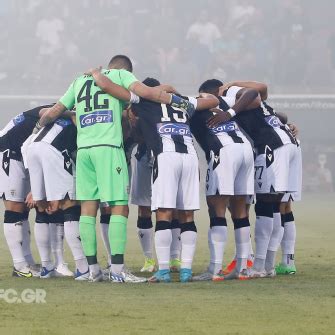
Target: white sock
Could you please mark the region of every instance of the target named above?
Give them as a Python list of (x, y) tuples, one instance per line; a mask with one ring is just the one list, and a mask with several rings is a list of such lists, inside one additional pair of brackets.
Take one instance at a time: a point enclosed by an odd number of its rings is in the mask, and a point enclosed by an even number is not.
[(88, 271), (88, 265), (87, 260), (83, 251), (83, 250), (80, 238), (79, 227), (79, 222), (77, 221), (68, 221), (64, 222), (64, 232), (66, 240), (70, 248), (76, 265), (76, 269), (80, 270), (79, 271), (79, 272), (84, 273)]
[(146, 258), (152, 259), (153, 257), (153, 228), (144, 229), (140, 228), (138, 228), (137, 232), (142, 249), (143, 253)]
[(170, 255), (170, 250), (172, 239), (172, 234), (171, 229), (165, 229), (163, 230), (159, 230), (155, 232), (155, 238), (154, 236), (156, 253), (159, 267), (159, 270), (162, 270), (169, 269)]
[(182, 245), (181, 238), (181, 229), (179, 228), (173, 228), (172, 230), (171, 228), (172, 238), (170, 254), (170, 259), (180, 259)]
[(296, 227), (293, 215), (294, 214), (290, 213), (285, 215), (285, 218), (289, 217), (289, 221), (285, 221), (284, 228), (284, 232), (281, 244), (282, 252), (282, 262), (284, 265), (293, 266), (294, 264), (295, 243), (296, 241)]
[(51, 223), (49, 224), (50, 234), (50, 242), (52, 253), (54, 257), (54, 262), (56, 267), (60, 264), (64, 263), (64, 223)]
[(256, 249), (254, 267), (256, 271), (263, 271), (265, 268), (265, 261), (268, 248), (273, 228), (273, 218), (268, 217), (264, 216), (257, 216), (255, 226), (255, 239)]
[(96, 264), (89, 265), (89, 269), (90, 273), (97, 274), (99, 271), (100, 273), (100, 268), (99, 264), (96, 263)]
[(265, 270), (267, 271), (271, 271), (275, 266), (276, 253), (278, 250), (283, 236), (284, 230), (281, 223), (281, 214), (278, 212), (274, 212), (273, 215), (273, 228), (268, 248), (267, 253), (265, 264)]
[(252, 243), (251, 235), (250, 234), (249, 245), (249, 253), (248, 260), (249, 260), (253, 261), (254, 259), (254, 253)]
[(22, 229), (23, 227), (23, 237), (22, 246), (24, 255), (26, 262), (30, 265), (35, 265), (36, 263), (32, 255), (30, 243), (31, 243), (31, 237), (30, 224), (28, 219), (24, 219)]
[(25, 259), (22, 246), (23, 236), (22, 221), (19, 221), (15, 223), (4, 223), (4, 234), (9, 250), (11, 254), (14, 266), (16, 270), (22, 270), (28, 264)]
[(210, 239), (212, 246), (212, 252), (211, 256), (210, 261), (209, 271), (215, 274), (219, 272), (222, 268), (224, 250), (227, 239), (227, 226), (213, 226), (210, 230)]
[(247, 260), (250, 254), (250, 226), (245, 226), (247, 227), (242, 227), (234, 230), (235, 237), (236, 253), (237, 264), (236, 269), (239, 272), (243, 271), (242, 270), (247, 268)]
[(102, 223), (102, 221), (100, 226), (101, 228), (101, 235), (103, 242), (105, 248), (107, 253), (107, 257), (108, 265), (111, 265), (111, 251), (110, 247), (108, 231), (109, 231), (109, 223)]
[(49, 223), (35, 223), (34, 229), (35, 239), (37, 247), (40, 257), (42, 266), (48, 268), (46, 269), (50, 270), (54, 267), (53, 263), (51, 259), (51, 253), (50, 236)]
[(208, 238), (208, 246), (210, 254), (210, 261), (208, 269), (209, 272), (214, 273), (214, 264), (213, 260), (215, 259), (214, 251), (214, 247), (211, 240), (211, 227), (210, 229), (209, 227), (207, 236)]
[(280, 213), (275, 212), (274, 214), (273, 212), (273, 228), (271, 236), (269, 243), (268, 250), (270, 250), (276, 252), (278, 251), (283, 236), (284, 230), (281, 223), (281, 217)]
[(180, 235), (181, 241), (181, 268), (184, 268), (191, 269), (195, 251), (197, 238), (197, 232), (193, 231), (185, 231)]

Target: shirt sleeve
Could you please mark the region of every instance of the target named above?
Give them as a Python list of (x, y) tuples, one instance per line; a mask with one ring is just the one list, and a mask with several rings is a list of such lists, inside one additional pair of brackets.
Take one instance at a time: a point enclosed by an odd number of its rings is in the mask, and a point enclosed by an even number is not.
[(231, 96), (230, 97), (226, 96), (222, 96), (221, 99), (226, 102), (229, 107), (231, 107), (235, 105), (236, 99), (235, 97)]
[(68, 110), (70, 110), (74, 107), (75, 103), (75, 98), (74, 81), (69, 87), (66, 93), (60, 98), (59, 102), (65, 106)]
[(134, 74), (126, 70), (121, 70), (119, 71), (121, 82), (121, 86), (127, 89), (129, 88), (129, 86), (135, 82), (139, 81), (138, 80), (134, 75)]
[(227, 90), (226, 97), (230, 97), (230, 98), (232, 97), (236, 99), (236, 96), (238, 92), (242, 89), (244, 88), (237, 86), (232, 86)]

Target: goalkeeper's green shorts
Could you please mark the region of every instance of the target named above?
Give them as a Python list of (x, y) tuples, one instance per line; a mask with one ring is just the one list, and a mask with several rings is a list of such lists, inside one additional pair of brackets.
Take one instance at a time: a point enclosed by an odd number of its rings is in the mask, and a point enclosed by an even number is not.
[(123, 148), (104, 146), (96, 146), (98, 147), (84, 148), (79, 149), (77, 154), (76, 171), (76, 188), (77, 200), (100, 200), (100, 202), (107, 202), (111, 205), (124, 205), (128, 204), (129, 183), (128, 170), (125, 155)]

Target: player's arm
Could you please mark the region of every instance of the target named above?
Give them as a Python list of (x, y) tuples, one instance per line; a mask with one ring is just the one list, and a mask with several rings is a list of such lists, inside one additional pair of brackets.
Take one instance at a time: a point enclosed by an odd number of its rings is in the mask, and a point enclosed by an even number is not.
[(222, 95), (224, 91), (229, 89), (230, 87), (235, 86), (253, 89), (259, 92), (260, 96), (263, 101), (267, 99), (268, 95), (268, 88), (266, 84), (260, 82), (252, 81), (235, 81), (224, 84), (219, 90), (219, 94)]
[(71, 110), (74, 107), (75, 103), (75, 99), (74, 82), (71, 84), (66, 92), (60, 100), (53, 106), (43, 113), (36, 125), (33, 131), (33, 133), (37, 133), (40, 129), (48, 124), (52, 123), (58, 118), (62, 116), (67, 110)]
[[(190, 111), (194, 110), (194, 106), (186, 100), (174, 94), (165, 92), (165, 91), (158, 87), (151, 87), (147, 86), (136, 79), (132, 74), (127, 71), (123, 70), (122, 75), (120, 72), (120, 76), (125, 75), (124, 82), (124, 87), (137, 96), (152, 101), (172, 105), (170, 106), (186, 109), (184, 110)], [(116, 97), (114, 94), (117, 85), (114, 83), (106, 76), (96, 69), (97, 70), (92, 72), (92, 76), (97, 86), (99, 86), (103, 91)], [(127, 101), (134, 102), (139, 102), (131, 99)], [(123, 81), (123, 78), (120, 79)]]
[(202, 93), (199, 96), (198, 100), (197, 98), (197, 106), (196, 110), (198, 111), (211, 109), (216, 107), (219, 105), (219, 101), (218, 98), (211, 94), (207, 93)]
[(241, 88), (238, 92), (234, 93), (235, 95), (235, 103), (232, 107), (225, 111), (216, 109), (215, 111), (215, 115), (208, 119), (207, 124), (210, 127), (214, 127), (221, 123), (227, 122), (228, 121), (237, 114), (241, 112), (246, 111), (258, 107), (260, 104), (260, 100), (259, 96), (258, 91), (248, 88)]
[(135, 99), (128, 90), (121, 86), (112, 82), (108, 77), (101, 73), (101, 68), (95, 68), (90, 70), (84, 73), (87, 75), (91, 75), (95, 82), (97, 86), (98, 86), (105, 92), (109, 94), (118, 99), (129, 102), (136, 102), (131, 100), (133, 99), (131, 98)]
[(39, 121), (37, 121), (36, 125), (33, 131), (33, 133), (37, 133), (40, 129), (49, 124), (52, 123), (62, 115), (67, 109), (62, 103), (58, 102), (53, 106), (54, 107), (49, 108), (45, 111), (42, 112), (42, 115)]

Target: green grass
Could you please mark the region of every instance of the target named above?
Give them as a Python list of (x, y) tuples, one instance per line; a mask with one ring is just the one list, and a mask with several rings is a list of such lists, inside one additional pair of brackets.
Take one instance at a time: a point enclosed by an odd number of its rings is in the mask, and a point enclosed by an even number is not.
[[(335, 334), (335, 276), (334, 263), (335, 245), (334, 241), (335, 219), (333, 209), (335, 197), (318, 196), (316, 202), (310, 197), (295, 205), (295, 215), (297, 219), (298, 239), (296, 257), (298, 273), (294, 276), (278, 277), (274, 279), (262, 279), (251, 281), (214, 283), (160, 284), (126, 285), (103, 283), (92, 284), (63, 279), (38, 280), (12, 279), (9, 253), (1, 232), (0, 237), (0, 289), (14, 288), (20, 292), (27, 288), (42, 288), (47, 291), (46, 304), (9, 304), (0, 299), (0, 334), (135, 334), (302, 334)], [(205, 268), (208, 258), (206, 229), (208, 223), (205, 208), (196, 215), (199, 231), (198, 246), (195, 258), (194, 271), (199, 272)], [(129, 238), (127, 258), (128, 267), (139, 269), (143, 261), (135, 232), (134, 209), (129, 224)], [(224, 261), (229, 261), (233, 253), (233, 239), (231, 225), (230, 226), (229, 246)], [(105, 264), (104, 253), (100, 248), (101, 262)], [(66, 255), (70, 259), (67, 248)]]

